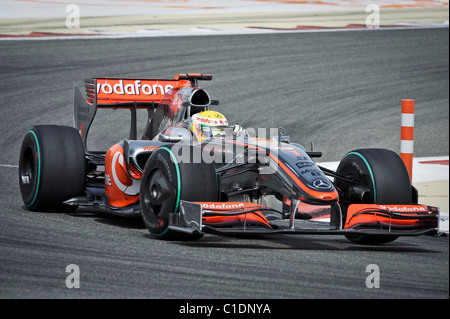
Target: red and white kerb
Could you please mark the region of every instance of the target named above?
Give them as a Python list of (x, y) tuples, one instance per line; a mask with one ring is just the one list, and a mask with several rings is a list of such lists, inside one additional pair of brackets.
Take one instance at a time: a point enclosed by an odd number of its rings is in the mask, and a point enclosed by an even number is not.
[(411, 181), (412, 179), (413, 152), (414, 136), (414, 108), (415, 100), (403, 99), (402, 102), (401, 128), (401, 136), (400, 155), (408, 171)]

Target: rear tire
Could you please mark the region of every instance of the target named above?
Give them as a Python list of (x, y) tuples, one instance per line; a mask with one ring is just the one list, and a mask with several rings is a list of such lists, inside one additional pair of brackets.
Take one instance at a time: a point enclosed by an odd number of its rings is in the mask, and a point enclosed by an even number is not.
[(85, 150), (80, 136), (77, 130), (71, 127), (51, 125), (35, 126), (26, 133), (21, 148), (19, 160), (19, 185), (23, 201), (27, 208), (32, 211), (47, 211), (56, 208), (60, 208), (63, 202), (73, 197), (84, 194), (85, 176)]
[[(370, 194), (366, 200), (365, 204), (411, 204), (413, 199), (413, 193), (411, 183), (408, 172), (402, 160), (395, 152), (384, 149), (360, 149), (348, 153), (342, 160), (337, 169), (337, 173), (357, 181), (359, 185), (366, 187), (370, 190)], [(391, 242), (398, 238), (398, 236), (347, 235), (346, 238), (353, 242), (361, 244), (377, 244)], [(350, 183), (336, 178), (335, 186), (344, 192), (348, 190)], [(344, 224), (346, 218), (348, 205), (341, 205), (343, 214)]]
[(186, 162), (182, 161), (178, 163), (177, 159), (179, 154), (175, 155), (168, 147), (160, 147), (151, 155), (146, 163), (143, 176), (141, 180), (140, 197), (141, 214), (145, 225), (151, 234), (157, 238), (161, 239), (180, 240), (195, 240), (201, 238), (204, 234), (187, 234), (172, 231), (168, 229), (168, 223), (169, 213), (177, 212), (180, 204), (180, 200), (193, 201), (218, 201), (219, 195), (217, 179), (214, 164)]

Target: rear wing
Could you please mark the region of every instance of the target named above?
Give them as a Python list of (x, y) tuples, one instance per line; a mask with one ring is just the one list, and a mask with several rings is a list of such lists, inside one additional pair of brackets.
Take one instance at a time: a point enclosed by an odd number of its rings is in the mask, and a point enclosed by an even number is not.
[(98, 107), (105, 107), (110, 108), (120, 106), (120, 104), (138, 103), (142, 105), (148, 104), (153, 102), (157, 103), (161, 101), (165, 94), (175, 87), (182, 87), (191, 85), (189, 80), (178, 80), (142, 79), (144, 80), (136, 79), (96, 78), (98, 79), (86, 80), (86, 87), (87, 99), (89, 103), (93, 103), (96, 101)]
[(75, 84), (74, 91), (74, 127), (79, 130), (83, 142), (86, 148), (87, 134), (98, 109), (114, 109), (123, 108), (131, 110), (131, 118), (130, 139), (136, 139), (136, 109), (146, 109), (151, 110), (156, 108), (162, 101), (165, 95), (173, 88), (179, 88), (188, 86), (193, 87), (197, 87), (197, 80), (211, 80), (212, 76), (208, 74), (178, 74), (172, 79), (140, 79), (118, 78), (86, 78), (84, 82), (84, 90)]

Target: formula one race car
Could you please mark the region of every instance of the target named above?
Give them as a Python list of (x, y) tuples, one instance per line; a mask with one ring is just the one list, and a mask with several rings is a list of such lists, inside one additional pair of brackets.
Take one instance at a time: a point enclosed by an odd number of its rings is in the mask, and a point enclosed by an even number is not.
[[(342, 235), (357, 243), (384, 243), (394, 240), (399, 236), (438, 235), (439, 208), (418, 204), (418, 192), (412, 185), (405, 165), (396, 153), (383, 149), (358, 149), (346, 154), (335, 171), (316, 165), (311, 158), (322, 156), (320, 152), (306, 150), (303, 146), (290, 142), (280, 129), (270, 129), (269, 136), (265, 129), (252, 130), (229, 124), (224, 115), (209, 109), (219, 102), (211, 99), (206, 91), (198, 86), (198, 80), (211, 80), (213, 76), (206, 74), (180, 74), (171, 79), (129, 79), (107, 78), (85, 79), (85, 88), (74, 87), (74, 127), (47, 125), (34, 126), (25, 135), (20, 154), (19, 169), (19, 181), (22, 198), (28, 209), (33, 211), (50, 210), (56, 207), (73, 208), (87, 206), (97, 210), (119, 215), (140, 217), (151, 234), (160, 239), (198, 239), (206, 233), (236, 236), (262, 234), (303, 234)], [(131, 111), (130, 137), (110, 146), (106, 152), (88, 151), (86, 142), (89, 129), (98, 109), (127, 109)], [(322, 207), (330, 212), (328, 224), (303, 221), (311, 217), (307, 210), (311, 208)], [(137, 138), (136, 109), (148, 110), (148, 121), (140, 139)]]

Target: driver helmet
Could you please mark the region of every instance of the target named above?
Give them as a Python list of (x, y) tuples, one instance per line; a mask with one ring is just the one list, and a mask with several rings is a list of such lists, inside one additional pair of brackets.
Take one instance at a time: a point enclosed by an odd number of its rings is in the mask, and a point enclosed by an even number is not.
[(225, 128), (228, 127), (228, 122), (224, 115), (220, 113), (215, 111), (208, 110), (196, 114), (192, 116), (192, 123), (190, 129), (193, 135), (194, 139), (201, 141), (210, 139), (214, 137), (225, 137)]

